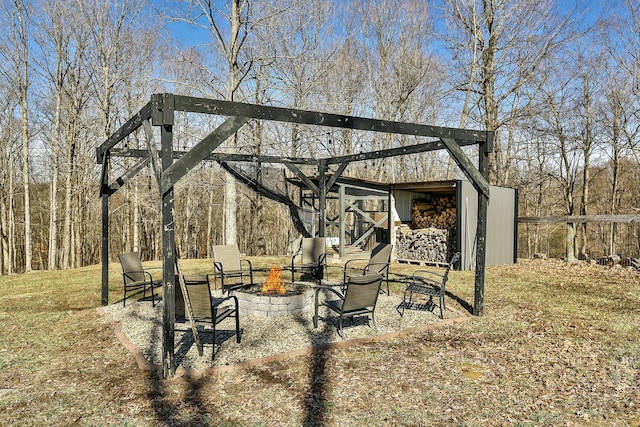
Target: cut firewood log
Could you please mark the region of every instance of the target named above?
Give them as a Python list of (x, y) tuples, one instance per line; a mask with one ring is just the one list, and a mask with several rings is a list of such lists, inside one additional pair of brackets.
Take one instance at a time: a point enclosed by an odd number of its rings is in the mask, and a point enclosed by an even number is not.
[(415, 229), (427, 228), (448, 229), (456, 226), (456, 217), (455, 196), (436, 196), (428, 200), (414, 200), (412, 204), (412, 217), (411, 226)]
[(398, 259), (417, 260), (436, 263), (446, 263), (454, 246), (455, 230), (451, 231), (444, 229), (427, 228), (410, 230), (409, 227), (399, 227), (396, 237), (396, 253)]

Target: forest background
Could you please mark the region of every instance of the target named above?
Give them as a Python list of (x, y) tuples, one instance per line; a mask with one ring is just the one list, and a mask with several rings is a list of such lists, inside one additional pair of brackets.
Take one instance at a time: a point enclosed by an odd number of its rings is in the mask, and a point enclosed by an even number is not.
[[(519, 216), (606, 215), (636, 214), (640, 205), (639, 179), (640, 81), (640, 4), (634, 0), (614, 2), (535, 0), (261, 0), (190, 0), (178, 1), (118, 0), (3, 0), (0, 16), (0, 274), (85, 266), (100, 261), (101, 233), (99, 186), (101, 166), (96, 164), (96, 147), (151, 99), (151, 94), (162, 92), (435, 125), (496, 131), (496, 138), (490, 162), (490, 183), (519, 189)], [(287, 209), (234, 183), (215, 162), (204, 163), (176, 187), (176, 242), (182, 257), (207, 257), (212, 244), (235, 243), (248, 255), (284, 254), (295, 235)], [(223, 146), (242, 153), (310, 157), (333, 156), (413, 144), (411, 137), (257, 122), (251, 122)], [(556, 257), (621, 253), (637, 257), (640, 244), (637, 223), (597, 223), (520, 224), (518, 256), (543, 252)], [(152, 172), (148, 169), (112, 197), (110, 212), (110, 253), (139, 250), (145, 259), (160, 258), (160, 199)], [(385, 183), (463, 178), (444, 151), (352, 164), (344, 174)], [(185, 114), (176, 118), (174, 148), (185, 151), (213, 130), (217, 120)], [(113, 158), (110, 165), (117, 177), (133, 160)], [(126, 142), (130, 148), (146, 147), (145, 136), (136, 134)]]

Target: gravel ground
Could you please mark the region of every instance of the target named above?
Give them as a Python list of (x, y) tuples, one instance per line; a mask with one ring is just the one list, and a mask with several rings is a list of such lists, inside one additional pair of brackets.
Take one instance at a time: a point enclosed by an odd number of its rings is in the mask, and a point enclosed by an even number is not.
[[(301, 315), (283, 315), (272, 318), (254, 317), (245, 316), (240, 318), (241, 342), (236, 344), (234, 319), (226, 319), (218, 325), (215, 360), (211, 362), (212, 352), (212, 334), (199, 334), (201, 340), (204, 344), (204, 353), (201, 358), (194, 343), (189, 323), (176, 323), (175, 347), (175, 356), (176, 364), (185, 368), (202, 370), (212, 366), (226, 365), (283, 353), (308, 347), (342, 340), (337, 333), (337, 322), (330, 318), (326, 322), (320, 321), (317, 329), (313, 328), (312, 314), (313, 306), (309, 312)], [(124, 308), (121, 302), (104, 307), (103, 310), (119, 322), (123, 333), (145, 356), (150, 363), (161, 365), (162, 343), (162, 319), (163, 303), (160, 296), (157, 300), (154, 308), (150, 301), (132, 300)], [(353, 324), (345, 323), (345, 339), (359, 338), (401, 330), (437, 322), (439, 312), (436, 306), (435, 312), (423, 310), (406, 310), (402, 318), (396, 309), (402, 300), (402, 296), (381, 294), (376, 307), (375, 314), (378, 332), (368, 325), (364, 318), (356, 318)], [(445, 310), (445, 319), (458, 316), (456, 312)], [(325, 313), (321, 307), (320, 314), (321, 318)], [(219, 290), (213, 296), (219, 296)]]

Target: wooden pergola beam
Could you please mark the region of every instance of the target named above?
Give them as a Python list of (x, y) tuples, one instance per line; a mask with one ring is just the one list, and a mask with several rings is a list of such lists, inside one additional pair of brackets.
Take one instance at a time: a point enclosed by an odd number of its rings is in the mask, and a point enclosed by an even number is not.
[(557, 223), (623, 223), (640, 222), (640, 215), (635, 215), (629, 214), (627, 215), (573, 215), (557, 216), (535, 217), (518, 217), (518, 223), (540, 224)]
[(160, 193), (162, 194), (172, 187), (194, 167), (206, 159), (208, 155), (242, 127), (249, 119), (245, 117), (230, 117), (211, 133), (185, 154), (163, 171), (160, 184)]
[(263, 120), (302, 124), (388, 133), (439, 138), (452, 138), (461, 143), (477, 144), (479, 140), (487, 141), (488, 131), (472, 130), (426, 125), (360, 117), (286, 108), (193, 97), (179, 96), (175, 95), (175, 110), (226, 116), (241, 116)]

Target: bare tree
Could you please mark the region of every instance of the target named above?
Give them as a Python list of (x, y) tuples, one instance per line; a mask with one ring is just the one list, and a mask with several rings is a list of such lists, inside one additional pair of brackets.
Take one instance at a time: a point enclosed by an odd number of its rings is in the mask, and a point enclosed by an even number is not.
[[(580, 130), (579, 137), (582, 153), (583, 168), (582, 175), (582, 188), (580, 208), (580, 214), (585, 216), (589, 213), (592, 161), (597, 142), (596, 136), (600, 133), (597, 128), (598, 122), (596, 118), (597, 111), (600, 110), (599, 104), (599, 86), (603, 76), (604, 59), (600, 50), (588, 47), (593, 45), (590, 40), (585, 40), (586, 46), (575, 49), (578, 53), (575, 61), (577, 78), (581, 85), (580, 95), (576, 99)], [(580, 255), (586, 256), (588, 235), (587, 230), (587, 223), (583, 221), (580, 225), (581, 236), (579, 250)]]
[[(634, 149), (637, 145), (640, 134), (640, 99), (634, 95), (634, 80), (632, 76), (617, 67), (610, 67), (604, 80), (605, 85), (603, 98), (605, 102), (596, 114), (602, 123), (609, 162), (608, 178), (610, 187), (606, 193), (610, 192), (609, 211), (612, 215), (619, 215), (623, 208), (624, 177), (630, 175), (629, 167), (634, 161), (632, 154)], [(608, 249), (610, 255), (618, 252), (616, 245), (618, 233), (618, 223), (611, 223), (609, 227), (609, 234)]]
[(493, 154), (490, 160), (490, 181), (503, 185), (508, 182), (508, 174), (516, 140), (503, 137), (501, 130), (504, 125), (518, 118), (520, 111), (527, 106), (526, 98), (521, 97), (522, 91), (535, 75), (540, 64), (552, 59), (556, 52), (568, 41), (576, 37), (578, 33), (574, 26), (578, 24), (579, 16), (574, 10), (562, 16), (556, 0), (533, 1), (477, 0), (445, 0), (445, 18), (448, 25), (444, 37), (451, 51), (454, 62), (450, 70), (459, 72), (453, 88), (465, 94), (460, 123), (465, 123), (472, 112), (475, 123), (484, 125), (486, 130), (496, 131)]
[[(576, 201), (578, 189), (577, 185), (581, 170), (581, 150), (577, 135), (578, 130), (573, 126), (571, 118), (576, 114), (576, 101), (573, 96), (575, 89), (575, 77), (566, 61), (563, 68), (559, 60), (556, 68), (549, 68), (541, 71), (538, 76), (540, 82), (539, 91), (541, 100), (538, 113), (530, 118), (534, 133), (545, 139), (544, 144), (549, 144), (554, 148), (547, 153), (548, 172), (559, 185), (562, 196), (561, 201), (564, 215), (576, 215), (578, 206)], [(574, 223), (566, 223), (566, 256), (569, 261), (573, 261), (575, 257), (575, 249), (576, 229)]]
[(9, 87), (13, 89), (19, 106), (20, 116), (20, 135), (22, 146), (22, 180), (24, 203), (24, 270), (28, 272), (32, 271), (32, 244), (30, 194), (30, 133), (29, 112), (31, 83), (30, 56), (30, 48), (31, 12), (28, 4), (21, 0), (15, 0), (11, 4), (3, 3), (3, 12), (10, 22), (5, 23), (9, 26), (9, 33), (0, 43), (0, 55), (5, 63), (9, 64), (9, 68), (5, 71), (6, 81), (11, 82)]
[(63, 128), (63, 102), (65, 94), (65, 85), (73, 54), (72, 41), (72, 27), (66, 24), (73, 21), (71, 12), (75, 6), (75, 2), (46, 1), (40, 11), (37, 39), (41, 54), (40, 58), (36, 60), (45, 80), (50, 82), (54, 101), (54, 114), (51, 139), (50, 174), (49, 196), (50, 200), (49, 214), (48, 257), (47, 268), (51, 270), (57, 268), (58, 241), (58, 202), (60, 158)]
[(2, 86), (1, 93), (3, 101), (0, 111), (0, 274), (13, 274), (15, 270), (15, 248), (16, 244), (15, 239), (14, 201), (15, 197), (14, 190), (14, 166), (16, 162), (13, 155), (16, 150), (15, 123), (14, 117), (17, 106), (12, 92)]
[[(192, 7), (188, 13), (187, 17), (174, 18), (205, 29), (210, 33), (217, 49), (226, 61), (227, 71), (226, 99), (230, 101), (236, 101), (240, 100), (239, 92), (241, 83), (246, 78), (251, 62), (241, 62), (240, 54), (250, 32), (250, 12), (252, 4), (251, 0), (230, 0), (228, 10), (223, 10), (218, 7), (220, 3), (209, 0), (188, 0)], [(237, 243), (237, 193), (235, 181), (231, 175), (225, 173), (224, 192), (224, 217), (225, 243), (232, 244)], [(236, 151), (236, 134), (226, 144), (227, 150)]]
[[(220, 87), (225, 86), (224, 93), (219, 94), (229, 101), (242, 101), (247, 95), (240, 92), (252, 69), (253, 61), (247, 48), (254, 30), (288, 9), (290, 2), (258, 3), (251, 0), (230, 0), (226, 2), (219, 2), (211, 0), (184, 0), (189, 7), (178, 17), (174, 15), (173, 19), (195, 26), (208, 32), (214, 47), (213, 65), (219, 57), (223, 60), (224, 65), (223, 72), (227, 79), (222, 79), (214, 74), (217, 68), (214, 64), (210, 72), (214, 73), (210, 80), (219, 82)], [(228, 244), (237, 243), (238, 234), (237, 227), (237, 192), (235, 180), (230, 174), (225, 173), (224, 190), (224, 226), (224, 242)], [(233, 152), (238, 148), (237, 134), (228, 139), (225, 145), (226, 150)]]
[[(437, 114), (437, 101), (441, 92), (442, 75), (439, 59), (428, 52), (434, 36), (432, 28), (432, 19), (425, 2), (387, 0), (378, 2), (358, 2), (356, 10), (359, 25), (353, 26), (358, 32), (362, 32), (364, 59), (368, 80), (367, 92), (375, 117), (388, 120), (409, 121), (432, 121)], [(384, 162), (377, 162), (370, 178), (395, 180), (406, 177), (404, 159), (391, 159), (386, 169)], [(372, 149), (390, 148), (393, 144), (402, 145), (406, 144), (406, 137), (396, 138), (389, 134), (374, 134), (371, 139)]]

